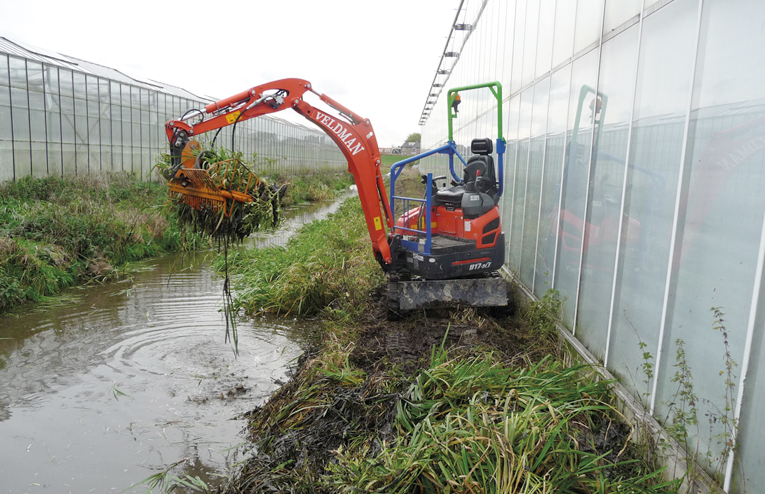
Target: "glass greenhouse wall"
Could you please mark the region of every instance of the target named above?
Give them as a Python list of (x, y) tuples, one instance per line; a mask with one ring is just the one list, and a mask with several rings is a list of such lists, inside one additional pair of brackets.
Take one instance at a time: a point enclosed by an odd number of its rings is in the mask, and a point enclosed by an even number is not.
[[(150, 180), (159, 175), (152, 172), (157, 154), (168, 151), (164, 126), (166, 121), (179, 118), (189, 110), (202, 108), (213, 100), (195, 95), (183, 89), (148, 80), (138, 80), (113, 69), (66, 56), (20, 45), (0, 37), (0, 182), (18, 179), (26, 176), (71, 175), (102, 171), (122, 171), (134, 173), (142, 179)], [(328, 167), (342, 170), (348, 166), (342, 153), (322, 131), (268, 116), (237, 124), (233, 149), (243, 152), (246, 161), (254, 161), (257, 165), (256, 172), (294, 174), (307, 170)], [(217, 144), (231, 148), (231, 127), (226, 127), (218, 136)]]
[[(765, 3), (760, 0), (465, 0), (461, 5), (422, 116), (422, 149), (434, 149), (447, 141), (447, 89), (497, 80), (504, 86), (504, 126), (507, 143), (502, 219), (508, 243), (506, 266), (537, 298), (554, 288), (563, 298), (563, 324), (664, 424), (670, 424), (683, 400), (678, 376), (687, 375), (697, 398), (698, 426), (687, 423), (691, 450), (699, 445), (699, 459), (728, 492), (758, 492), (765, 483), (765, 454), (755, 445), (765, 443), (765, 428), (757, 426), (757, 411), (765, 402), (765, 346), (761, 343), (765, 316), (761, 282), (765, 255), (765, 72)], [(473, 138), (496, 136), (496, 115), (488, 90), (464, 92), (453, 136), (458, 145), (468, 147)], [(422, 167), (443, 175), (447, 158), (438, 155), (424, 160)]]

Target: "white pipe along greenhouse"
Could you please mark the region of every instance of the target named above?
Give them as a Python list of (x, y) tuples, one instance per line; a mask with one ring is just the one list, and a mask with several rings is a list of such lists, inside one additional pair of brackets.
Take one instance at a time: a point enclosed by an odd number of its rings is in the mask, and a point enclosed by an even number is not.
[[(560, 334), (585, 360), (602, 366), (604, 376), (613, 376), (628, 416), (656, 429), (672, 446), (664, 449), (665, 459), (681, 469), (694, 460), (707, 472), (688, 488), (694, 492), (755, 493), (765, 484), (764, 428), (758, 426), (757, 411), (765, 402), (765, 297), (761, 297), (765, 250), (765, 35), (765, 1), (756, 0), (460, 0), (442, 8), (458, 7), (430, 86), (419, 88), (425, 97), (420, 120), (423, 152), (441, 147), (452, 137), (460, 154), (477, 138), (494, 138), (503, 127), (506, 146), (500, 210), (506, 241), (505, 271), (531, 298), (559, 297), (562, 302)], [(31, 176), (82, 174), (97, 171), (130, 171), (145, 179), (156, 179), (154, 157), (165, 150), (164, 122), (214, 100), (151, 80), (138, 80), (114, 69), (0, 38), (0, 182)], [(237, 135), (236, 148), (263, 158), (271, 168), (294, 172), (311, 166), (347, 167), (341, 153), (321, 131), (273, 118), (251, 119)], [(445, 157), (436, 154), (419, 161), (420, 173), (443, 174)], [(450, 88), (483, 87), (462, 92), (458, 113), (453, 113)], [(502, 88), (500, 121), (496, 98), (485, 85), (497, 81)]]

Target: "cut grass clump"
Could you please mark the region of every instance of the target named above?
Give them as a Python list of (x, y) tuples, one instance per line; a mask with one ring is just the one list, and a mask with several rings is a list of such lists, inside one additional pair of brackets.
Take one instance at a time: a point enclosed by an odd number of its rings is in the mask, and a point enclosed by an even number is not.
[(167, 197), (164, 184), (142, 182), (131, 175), (119, 173), (69, 177), (26, 178), (0, 185), (0, 294), (0, 312), (28, 300), (40, 300), (80, 281), (109, 279), (116, 275), (116, 268), (128, 262), (177, 250), (184, 245), (194, 249), (202, 244), (196, 236), (186, 234), (173, 217), (165, 219), (157, 210)]
[[(364, 241), (368, 236), (359, 198), (351, 198), (343, 203), (338, 210), (327, 219), (304, 225), (288, 243), (287, 247), (272, 247), (228, 252), (228, 272), (231, 277), (235, 293), (234, 308), (242, 308), (249, 314), (268, 312), (283, 315), (311, 315), (326, 310), (347, 311), (366, 295), (368, 291), (382, 281), (382, 271), (373, 259), (368, 241)], [(225, 269), (225, 259), (219, 259), (214, 266), (221, 271)]]
[[(170, 154), (158, 155), (156, 167), (163, 176), (169, 179), (170, 184), (179, 188), (170, 191), (171, 198), (166, 205), (167, 214), (172, 214), (195, 232), (205, 237), (231, 242), (237, 242), (257, 231), (278, 226), (280, 199), (285, 190), (258, 177), (250, 171), (254, 164), (244, 162), (242, 153), (222, 149), (204, 148), (197, 142), (191, 152), (196, 158), (195, 167), (174, 169)], [(202, 198), (185, 194), (186, 190), (205, 193), (211, 197)], [(221, 192), (240, 194), (238, 198), (220, 196)]]

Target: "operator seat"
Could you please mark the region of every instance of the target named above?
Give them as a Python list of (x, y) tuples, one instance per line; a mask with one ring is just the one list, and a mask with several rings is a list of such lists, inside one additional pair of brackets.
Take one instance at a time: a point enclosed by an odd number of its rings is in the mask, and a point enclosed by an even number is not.
[(478, 192), (488, 194), (495, 206), (498, 201), (494, 161), (492, 156), (493, 146), (490, 138), (481, 138), (471, 141), (471, 151), (474, 155), (469, 158), (463, 173), (463, 184), (438, 190), (435, 195), (437, 202), (444, 204), (455, 205), (461, 204), (465, 192)]

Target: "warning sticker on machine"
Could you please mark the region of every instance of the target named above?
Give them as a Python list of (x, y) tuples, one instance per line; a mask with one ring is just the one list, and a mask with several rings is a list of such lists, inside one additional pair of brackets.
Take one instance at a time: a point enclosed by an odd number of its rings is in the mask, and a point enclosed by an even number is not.
[(382, 228), (381, 218), (379, 216), (374, 218), (374, 223), (376, 231), (377, 230), (382, 230), (383, 226)]
[(236, 121), (239, 116), (241, 112), (240, 111), (236, 111), (226, 115), (225, 117), (228, 124), (232, 124)]

